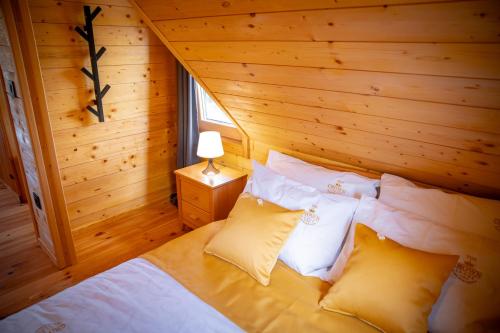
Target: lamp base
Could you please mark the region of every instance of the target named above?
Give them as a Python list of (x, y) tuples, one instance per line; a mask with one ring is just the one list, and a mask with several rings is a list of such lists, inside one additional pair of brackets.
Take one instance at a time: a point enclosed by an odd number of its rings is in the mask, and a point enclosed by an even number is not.
[(215, 166), (211, 157), (209, 160), (208, 158), (208, 164), (206, 168), (201, 172), (206, 175), (217, 174), (220, 172)]

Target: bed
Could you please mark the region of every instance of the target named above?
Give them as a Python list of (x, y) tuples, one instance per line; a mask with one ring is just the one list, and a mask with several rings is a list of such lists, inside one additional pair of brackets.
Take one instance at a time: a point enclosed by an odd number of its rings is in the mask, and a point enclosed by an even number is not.
[[(253, 174), (226, 220), (210, 223), (141, 256), (124, 263), (0, 321), (0, 332), (362, 332), (500, 332), (500, 269), (497, 264), (500, 253), (500, 229), (497, 225), (500, 202), (424, 188), (400, 177), (384, 174), (380, 179), (362, 178), (358, 174), (333, 172), (275, 152), (270, 152), (269, 159), (279, 171), (253, 162)], [(272, 266), (258, 266), (255, 254), (263, 256), (265, 265), (272, 259)], [(296, 218), (296, 224), (277, 218), (288, 214)]]
[(378, 332), (373, 327), (355, 318), (321, 310), (318, 303), (331, 285), (317, 278), (302, 276), (281, 263), (275, 267), (272, 284), (265, 288), (240, 269), (216, 257), (204, 254), (203, 249), (208, 240), (220, 229), (225, 221), (218, 221), (195, 230), (152, 251), (84, 281), (50, 298), (23, 310), (0, 322), (0, 332), (201, 332), (362, 332)]

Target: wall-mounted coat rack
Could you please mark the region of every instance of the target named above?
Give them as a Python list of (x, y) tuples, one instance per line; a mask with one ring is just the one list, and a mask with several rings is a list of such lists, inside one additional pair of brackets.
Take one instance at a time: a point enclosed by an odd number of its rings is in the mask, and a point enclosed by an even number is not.
[(84, 67), (80, 70), (93, 81), (94, 85), (96, 111), (91, 105), (87, 105), (87, 110), (97, 116), (100, 122), (104, 122), (104, 114), (103, 110), (102, 99), (109, 90), (111, 88), (107, 83), (101, 91), (100, 87), (98, 65), (98, 61), (107, 49), (103, 46), (96, 53), (95, 45), (92, 21), (94, 20), (101, 11), (101, 7), (97, 7), (92, 12), (90, 6), (84, 6), (85, 25), (82, 30), (78, 25), (75, 29), (88, 43), (89, 52), (91, 64), (91, 72)]

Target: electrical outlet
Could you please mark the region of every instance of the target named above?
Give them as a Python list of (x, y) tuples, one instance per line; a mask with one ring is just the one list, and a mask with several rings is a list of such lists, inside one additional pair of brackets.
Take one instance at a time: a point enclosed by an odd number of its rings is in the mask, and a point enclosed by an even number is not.
[(42, 206), (40, 198), (35, 192), (33, 192), (33, 196), (34, 202), (37, 208), (41, 210), (42, 210)]
[(16, 98), (18, 97), (15, 84), (14, 81), (10, 80), (8, 80), (8, 93), (11, 97)]

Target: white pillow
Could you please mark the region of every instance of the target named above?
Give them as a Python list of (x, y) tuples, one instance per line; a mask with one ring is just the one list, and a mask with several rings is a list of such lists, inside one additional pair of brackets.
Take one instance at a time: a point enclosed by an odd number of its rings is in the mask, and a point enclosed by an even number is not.
[(313, 187), (324, 193), (330, 193), (359, 198), (363, 195), (373, 197), (377, 197), (377, 186), (379, 186), (379, 180), (372, 179), (350, 172), (345, 172), (333, 171), (316, 165), (310, 164), (299, 159), (271, 150), (270, 149), (266, 166), (278, 173), (299, 182)]
[(352, 198), (329, 194), (323, 194), (311, 187), (299, 183), (277, 174), (271, 170), (253, 161), (254, 172), (252, 178), (251, 193), (255, 196), (292, 210), (302, 209), (306, 210), (299, 223), (289, 237), (278, 258), (291, 268), (303, 275), (320, 277), (325, 275), (326, 270), (333, 264), (339, 252), (348, 229), (359, 200)]
[(418, 188), (411, 182), (403, 178), (384, 173), (381, 180), (381, 193), (379, 199), (382, 202), (396, 208), (417, 214), (435, 223), (466, 232), (470, 232), (478, 235), (500, 241), (500, 201), (480, 198), (472, 196), (460, 194), (449, 194), (437, 189), (430, 189)]
[(461, 256), (457, 265), (443, 287), (440, 297), (435, 305), (429, 318), (429, 331), (434, 332), (459, 332), (482, 331), (481, 324), (493, 318), (500, 318), (500, 265), (498, 264), (500, 256), (500, 246), (497, 242), (432, 223), (416, 215), (389, 207), (372, 198), (363, 197), (356, 211), (351, 228), (341, 252), (330, 272), (330, 278), (333, 282), (339, 278), (352, 251), (355, 227), (356, 223), (362, 223), (373, 229), (382, 237), (387, 237), (405, 246), (428, 252), (446, 254), (455, 254)]

